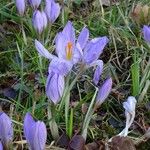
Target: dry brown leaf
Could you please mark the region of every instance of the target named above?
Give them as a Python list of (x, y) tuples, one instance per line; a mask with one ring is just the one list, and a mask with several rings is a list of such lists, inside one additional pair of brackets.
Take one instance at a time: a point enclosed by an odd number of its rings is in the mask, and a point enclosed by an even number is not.
[(135, 146), (132, 140), (126, 137), (115, 136), (112, 140), (113, 141), (109, 143), (110, 149), (111, 150), (136, 150)]

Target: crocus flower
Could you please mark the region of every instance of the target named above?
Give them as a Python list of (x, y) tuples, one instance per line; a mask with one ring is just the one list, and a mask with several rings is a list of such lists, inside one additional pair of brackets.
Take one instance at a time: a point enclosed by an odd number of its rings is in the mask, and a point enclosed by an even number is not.
[(41, 2), (41, 0), (29, 0), (29, 2), (32, 8), (33, 7), (35, 9), (37, 9), (39, 6)]
[[(47, 79), (46, 90), (47, 95), (49, 99), (53, 101), (55, 104), (59, 102), (61, 97), (63, 93), (64, 87), (64, 78), (69, 72), (74, 64), (78, 62), (80, 58), (80, 53), (76, 47), (75, 40), (75, 32), (71, 22), (69, 21), (64, 28), (63, 31), (57, 34), (55, 42), (56, 44), (56, 52), (57, 56), (53, 55), (52, 54), (48, 52), (48, 50), (44, 48), (44, 47), (39, 41), (35, 40), (35, 46), (40, 55), (52, 60), (49, 66), (49, 74)], [(79, 35), (80, 39), (81, 39), (85, 38), (80, 36)], [(56, 93), (55, 91), (56, 89)]]
[(109, 78), (107, 79), (106, 79), (102, 86), (99, 88), (98, 94), (96, 98), (96, 102), (95, 107), (97, 108), (98, 107), (103, 103), (110, 93), (112, 88), (112, 80), (113, 79)]
[[(75, 37), (75, 32), (74, 27), (73, 27), (71, 22), (69, 20), (68, 22), (64, 28), (63, 31), (58, 33), (55, 39), (55, 41), (56, 53), (58, 57), (57, 58), (61, 59), (65, 61), (67, 61), (71, 64), (73, 65), (74, 64), (78, 62), (80, 58), (80, 51), (76, 48)], [(45, 49), (39, 41), (35, 40), (35, 46), (40, 55), (41, 55), (47, 58), (51, 59), (56, 58), (56, 56), (53, 55), (48, 52), (49, 51)]]
[(100, 77), (101, 73), (102, 75), (103, 67), (103, 61), (101, 60), (99, 60), (99, 63), (97, 64), (99, 64), (95, 70), (93, 80), (94, 84), (97, 85), (99, 81)]
[(62, 96), (64, 89), (64, 84), (65, 86), (64, 81), (64, 76), (63, 76), (59, 74), (55, 73), (51, 72), (53, 73), (49, 73), (49, 75), (47, 79), (46, 88), (46, 93), (48, 97), (48, 98), (54, 102), (54, 104), (57, 104), (60, 100), (60, 99)]
[(107, 37), (106, 36), (92, 39), (93, 40), (88, 41), (89, 36), (89, 32), (88, 29), (83, 29), (85, 30), (82, 30), (77, 41), (77, 42), (76, 46), (79, 52), (80, 52), (80, 56), (82, 60), (83, 63), (88, 67), (93, 67), (97, 66), (97, 67), (94, 74), (93, 80), (96, 85), (97, 85), (101, 74), (103, 69), (103, 64), (102, 60), (100, 60), (98, 59), (100, 55), (103, 51), (104, 48), (108, 42), (109, 41)]
[(45, 126), (44, 122), (38, 121), (36, 122), (33, 118), (30, 113), (28, 113), (25, 115), (24, 122), (24, 133), (27, 141), (31, 150), (43, 150), (45, 149), (45, 145), (47, 136), (46, 126)]
[(51, 62), (49, 66), (48, 73), (49, 71), (49, 73), (46, 84), (46, 93), (48, 98), (55, 104), (57, 104), (60, 100), (62, 96), (64, 91), (65, 83), (64, 79), (65, 77), (71, 69), (72, 67), (72, 65), (66, 61), (56, 58), (54, 58)]
[(150, 27), (145, 25), (144, 24), (143, 30), (144, 40), (148, 43), (150, 44)]
[(122, 132), (118, 135), (123, 136), (127, 136), (128, 134), (128, 130), (133, 122), (135, 117), (135, 109), (137, 101), (136, 101), (135, 97), (131, 96), (129, 96), (126, 102), (123, 103), (123, 106), (125, 110), (126, 121), (126, 125)]
[(33, 13), (32, 23), (33, 21), (33, 26), (38, 33), (41, 34), (44, 29), (46, 28), (47, 24), (47, 20), (46, 15), (44, 11), (40, 12), (41, 11), (37, 10)]
[(25, 0), (16, 0), (16, 5), (18, 12), (21, 16), (24, 14), (25, 10)]
[(3, 147), (1, 141), (0, 142), (0, 150), (3, 150)]
[(60, 7), (58, 3), (54, 3), (56, 2), (53, 0), (46, 0), (45, 12), (48, 18), (48, 20), (50, 23), (54, 23), (55, 21), (58, 17), (60, 13)]
[(45, 29), (47, 26), (47, 17), (44, 11), (41, 12), (41, 13), (43, 20), (43, 28)]
[(1, 112), (0, 113), (0, 139), (3, 145), (3, 147), (8, 147), (13, 138), (13, 132), (12, 121), (11, 120), (5, 113)]

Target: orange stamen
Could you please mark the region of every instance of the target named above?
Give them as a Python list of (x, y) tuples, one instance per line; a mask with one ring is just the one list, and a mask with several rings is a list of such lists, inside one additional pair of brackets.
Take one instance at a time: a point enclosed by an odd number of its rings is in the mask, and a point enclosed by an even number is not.
[(66, 58), (69, 60), (71, 60), (72, 56), (72, 50), (73, 46), (72, 42), (68, 42), (66, 48)]

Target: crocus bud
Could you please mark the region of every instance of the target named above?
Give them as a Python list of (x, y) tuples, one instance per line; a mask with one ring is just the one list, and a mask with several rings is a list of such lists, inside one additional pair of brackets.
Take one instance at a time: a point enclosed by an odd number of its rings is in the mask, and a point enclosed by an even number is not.
[(64, 81), (64, 76), (57, 73), (52, 72), (50, 73), (49, 73), (46, 84), (46, 93), (48, 98), (55, 104), (57, 104), (60, 100), (63, 94), (65, 82)]
[(24, 134), (31, 150), (43, 150), (45, 149), (45, 145), (47, 136), (46, 126), (45, 126), (44, 122), (38, 121), (36, 122), (33, 118), (30, 113), (27, 113), (24, 119)]
[(4, 148), (6, 149), (10, 147), (9, 146), (13, 138), (13, 130), (12, 123), (11, 119), (5, 114), (6, 113), (0, 112), (0, 139)]
[(150, 44), (150, 27), (145, 25), (144, 25), (143, 29), (143, 33), (144, 39), (146, 42)]
[(43, 28), (45, 29), (47, 26), (47, 17), (44, 11), (41, 12), (41, 13), (43, 20)]
[(127, 136), (128, 134), (128, 130), (133, 122), (135, 117), (135, 109), (137, 101), (136, 101), (135, 97), (131, 96), (129, 96), (126, 102), (123, 103), (123, 106), (125, 110), (126, 121), (126, 125), (122, 132), (118, 135), (123, 136)]
[(54, 3), (56, 2), (53, 0), (46, 0), (45, 12), (48, 18), (48, 20), (50, 23), (54, 23), (55, 21), (58, 17), (60, 13), (60, 7), (58, 3)]
[(25, 10), (25, 0), (16, 0), (16, 5), (18, 12), (21, 16), (24, 14)]
[(97, 85), (99, 81), (100, 77), (101, 73), (102, 75), (103, 67), (103, 61), (101, 60), (100, 59), (97, 67), (94, 73), (93, 81), (95, 85)]
[(31, 6), (32, 7), (34, 8), (32, 9), (37, 9), (39, 6), (41, 2), (41, 0), (29, 0), (29, 2)]
[(3, 147), (1, 141), (0, 142), (0, 150), (3, 150)]
[(110, 93), (112, 88), (112, 80), (113, 79), (109, 78), (106, 80), (105, 81), (101, 87), (99, 88), (98, 95), (97, 95), (95, 107), (98, 107), (103, 103)]
[(33, 25), (36, 31), (37, 31), (40, 35), (45, 27), (46, 29), (47, 24), (47, 20), (46, 16), (44, 12), (40, 12), (39, 10), (36, 10), (33, 15), (32, 21), (33, 23)]

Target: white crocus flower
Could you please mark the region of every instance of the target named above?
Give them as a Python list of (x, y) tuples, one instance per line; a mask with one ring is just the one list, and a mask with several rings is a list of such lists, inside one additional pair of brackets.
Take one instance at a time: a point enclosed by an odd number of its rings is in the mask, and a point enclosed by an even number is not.
[(131, 96), (129, 96), (126, 102), (123, 103), (123, 106), (125, 110), (126, 121), (126, 125), (122, 132), (118, 134), (120, 135), (118, 136), (124, 136), (124, 137), (128, 135), (128, 130), (133, 122), (135, 117), (135, 109), (137, 101), (136, 101), (135, 97)]

